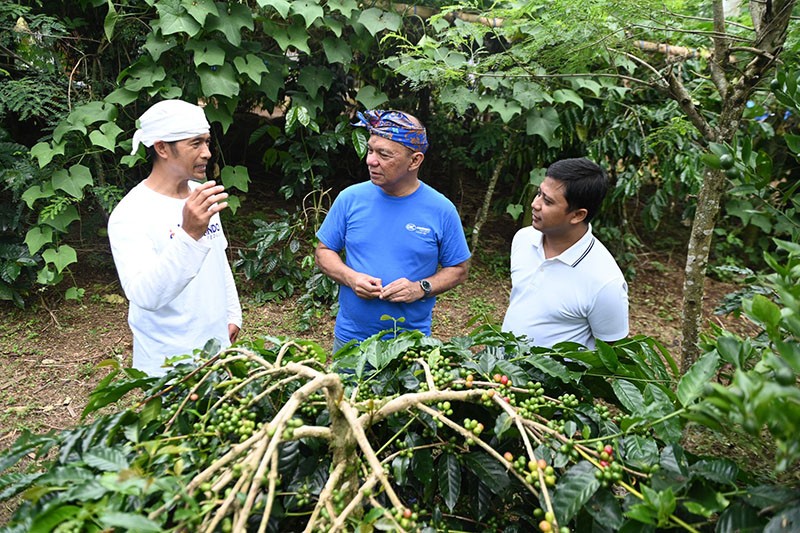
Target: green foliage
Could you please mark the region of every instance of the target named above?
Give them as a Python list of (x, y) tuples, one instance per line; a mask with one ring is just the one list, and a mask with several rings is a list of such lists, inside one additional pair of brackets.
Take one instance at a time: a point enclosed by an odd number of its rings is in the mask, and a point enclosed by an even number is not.
[(36, 251), (30, 252), (29, 247), (25, 245), (20, 237), (24, 224), (23, 207), (20, 201), (20, 190), (35, 177), (36, 171), (27, 158), (27, 148), (14, 142), (8, 142), (6, 132), (0, 128), (0, 183), (2, 187), (0, 198), (7, 200), (0, 202), (0, 300), (13, 301), (18, 307), (23, 307), (25, 298), (34, 285), (37, 269), (42, 260)]
[[(212, 357), (208, 352), (196, 353), (197, 365), (180, 364), (164, 378), (149, 378), (132, 369), (111, 372), (93, 393), (85, 413), (95, 413), (94, 422), (45, 436), (24, 435), (0, 457), (0, 492), (4, 497), (25, 494), (6, 530), (29, 531), (41, 527), (92, 531), (113, 526), (151, 532), (169, 529), (250, 531), (267, 524), (280, 531), (369, 527), (398, 530), (502, 531), (509, 522), (534, 531), (545, 520), (553, 527), (623, 531), (649, 526), (699, 531), (719, 513), (734, 530), (754, 520), (761, 525), (796, 511), (795, 492), (779, 490), (768, 503), (762, 487), (736, 489), (745, 476), (727, 459), (691, 456), (680, 448), (681, 412), (695, 403), (716, 363), (707, 358), (677, 383), (670, 378), (676, 365), (667, 352), (650, 338), (635, 338), (588, 353), (568, 344), (551, 349), (533, 347), (488, 325), (445, 343), (408, 331), (387, 342), (376, 336), (342, 350), (331, 367), (325, 366), (329, 355), (314, 342), (266, 337), (247, 348), (235, 347)], [(17, 463), (29, 454), (48, 460), (37, 472), (12, 471)], [(113, 412), (108, 406), (132, 393), (145, 398), (136, 408)], [(742, 506), (754, 511), (740, 517)]]
[(43, 123), (52, 128), (65, 113), (65, 89), (59, 86), (59, 80), (47, 76), (37, 77), (32, 76), (20, 79), (6, 79), (0, 78), (0, 118), (12, 114), (16, 115), (20, 121), (27, 121), (31, 119), (40, 119)]
[(287, 115), (283, 134), (277, 127), (268, 125), (261, 127), (251, 135), (251, 143), (257, 140), (265, 133), (272, 137), (273, 145), (265, 151), (262, 159), (267, 170), (278, 165), (283, 179), (280, 191), (286, 200), (308, 192), (321, 189), (324, 178), (330, 177), (331, 173), (336, 167), (334, 160), (347, 145), (347, 117), (338, 117), (332, 131), (322, 131), (319, 123), (311, 117), (307, 109), (302, 106), (291, 107)]
[(785, 471), (800, 460), (800, 441), (797, 436), (800, 429), (800, 389), (796, 378), (800, 370), (800, 247), (795, 243), (776, 240), (780, 254), (765, 253), (765, 259), (775, 272), (766, 278), (766, 286), (772, 294), (756, 294), (742, 301), (744, 313), (764, 330), (756, 339), (742, 339), (725, 332), (706, 342), (705, 348), (708, 354), (719, 358), (734, 369), (730, 387), (715, 382), (710, 384), (707, 398), (693, 409), (693, 417), (721, 431), (738, 427), (756, 438), (765, 427), (776, 442), (776, 471)]
[[(713, 129), (730, 122), (730, 117), (721, 117), (726, 92), (709, 82), (708, 35), (713, 29), (708, 5), (676, 2), (669, 7), (657, 2), (611, 2), (599, 0), (576, 8), (572, 1), (509, 5), (454, 5), (428, 20), (428, 35), (416, 42), (405, 42), (401, 54), (386, 61), (416, 86), (432, 86), (441, 104), (465, 121), (475, 113), (506, 126), (510, 132), (521, 132), (520, 145), (534, 139), (544, 146), (526, 150), (534, 153), (533, 160), (518, 165), (512, 157), (509, 173), (516, 176), (560, 157), (586, 154), (609, 167), (614, 185), (609, 204), (616, 207), (605, 218), (623, 228), (630, 224), (628, 207), (633, 204), (649, 232), (658, 228), (663, 220), (693, 221), (696, 197), (705, 180), (706, 164), (715, 169), (713, 160), (700, 156), (709, 150), (710, 135), (697, 126), (703, 120)], [(800, 137), (790, 131), (796, 117), (796, 74), (779, 74), (773, 82), (774, 97), (760, 89), (746, 95), (750, 99), (737, 135), (739, 144), (752, 143), (751, 151), (730, 169), (731, 187), (726, 199), (727, 221), (721, 228), (729, 240), (716, 242), (717, 257), (725, 262), (740, 264), (744, 255), (748, 266), (761, 268), (760, 253), (773, 233), (786, 238), (796, 231), (796, 180), (773, 180), (790, 168), (772, 153), (783, 140), (800, 148)], [(703, 116), (698, 121), (670, 97), (665, 73), (674, 73)], [(511, 195), (501, 200), (515, 220), (527, 209), (526, 194), (514, 180)], [(749, 13), (743, 9), (741, 15), (724, 29), (732, 38), (751, 39)], [(693, 51), (689, 58), (644, 51), (661, 43), (679, 43)], [(739, 72), (733, 68), (720, 72), (729, 88), (740, 82)], [(789, 57), (796, 57), (797, 32), (790, 25)], [(634, 256), (636, 246), (620, 250), (621, 255)], [(794, 109), (787, 122), (784, 108)], [(445, 14), (456, 23), (446, 24)]]
[[(637, 258), (636, 251), (642, 247), (641, 241), (632, 233), (623, 231), (624, 226), (619, 226), (612, 223), (608, 224), (601, 222), (593, 227), (593, 231), (603, 243), (608, 243), (607, 246), (625, 275), (625, 279), (633, 279), (636, 274), (636, 262)], [(613, 217), (608, 217), (604, 215), (601, 217), (604, 221), (607, 217), (613, 221)]]
[(298, 331), (306, 331), (314, 325), (316, 320), (326, 315), (335, 316), (338, 312), (338, 298), (339, 285), (330, 278), (315, 268), (313, 273), (309, 276), (305, 283), (305, 291), (297, 301), (300, 312)]
[(301, 214), (296, 213), (292, 216), (284, 210), (278, 210), (277, 214), (280, 219), (269, 222), (257, 219), (253, 220), (256, 229), (246, 248), (239, 251), (239, 257), (234, 264), (234, 268), (242, 271), (247, 279), (251, 281), (262, 279), (270, 285), (270, 290), (260, 294), (259, 299), (266, 301), (283, 298), (293, 295), (295, 291), (308, 277), (301, 261), (296, 260), (303, 247), (303, 257), (310, 258), (313, 265), (312, 251), (309, 247), (307, 238), (310, 231), (305, 225)]
[(769, 90), (765, 87), (753, 97), (745, 114), (746, 130), (743, 135), (735, 137), (730, 145), (711, 144), (702, 160), (712, 168), (723, 169), (728, 177), (731, 185), (725, 207), (730, 221), (716, 231), (720, 238), (714, 245), (718, 261), (740, 266), (744, 257), (744, 266), (764, 269), (762, 250), (767, 249), (773, 238), (787, 239), (796, 242), (800, 239), (800, 206), (797, 199), (798, 182), (794, 178), (795, 166), (800, 149), (796, 139), (800, 137), (790, 132), (800, 110), (798, 87), (798, 72), (793, 69), (780, 69), (769, 85)]
[(277, 210), (277, 219), (269, 222), (257, 219), (253, 220), (256, 229), (246, 248), (238, 251), (239, 257), (234, 263), (234, 268), (244, 273), (245, 277), (256, 285), (255, 297), (257, 301), (267, 301), (291, 297), (300, 289), (301, 295), (297, 302), (299, 307), (299, 330), (307, 330), (315, 318), (326, 312), (330, 312), (338, 294), (338, 285), (316, 268), (314, 257), (315, 236), (325, 212), (323, 206), (327, 201), (327, 194), (316, 191), (306, 195), (304, 203), (298, 210), (291, 214), (284, 210)]
[[(267, 171), (278, 162), (284, 178), (281, 191), (286, 198), (322, 188), (321, 181), (338, 165), (329, 155), (344, 148), (347, 140), (345, 110), (351, 108), (358, 89), (368, 89), (372, 79), (387, 79), (386, 70), (373, 62), (354, 64), (355, 53), (366, 54), (386, 29), (399, 30), (402, 18), (374, 9), (362, 12), (353, 1), (327, 4), (302, 0), (279, 3), (198, 2), (192, 3), (169, 1), (107, 3), (96, 0), (84, 0), (60, 7), (46, 1), (33, 7), (7, 6), (0, 7), (0, 23), (5, 28), (23, 25), (28, 30), (2, 33), (4, 46), (18, 53), (18, 68), (0, 88), (10, 98), (3, 98), (3, 106), (29, 121), (41, 117), (48, 119), (30, 153), (44, 172), (22, 192), (26, 206), (36, 217), (25, 221), (26, 241), (34, 244), (45, 259), (36, 279), (49, 286), (63, 278), (62, 240), (96, 208), (105, 216), (122, 194), (147, 171), (133, 168), (143, 160), (140, 154), (128, 155), (135, 118), (151, 103), (168, 97), (203, 102), (215, 137), (228, 132), (236, 113), (270, 109), (273, 121), (286, 120), (286, 133), (273, 137), (264, 162)], [(230, 192), (247, 191), (250, 169), (219, 157), (220, 177)], [(71, 98), (68, 116), (48, 112), (65, 108), (63, 94)], [(385, 95), (391, 82), (373, 92)], [(233, 212), (239, 204), (234, 195), (229, 202)], [(36, 79), (53, 80), (47, 84), (33, 85)], [(60, 51), (75, 51), (79, 60)], [(31, 55), (21, 54), (25, 44)], [(47, 258), (59, 257), (58, 265)]]
[[(601, 107), (591, 110), (588, 124), (595, 124), (599, 134), (588, 140), (589, 153), (597, 160), (607, 159), (615, 186), (610, 192), (606, 206), (604, 220), (621, 222), (623, 226), (628, 217), (623, 210), (634, 200), (639, 206), (639, 219), (647, 231), (657, 231), (665, 219), (690, 220), (693, 213), (691, 206), (683, 205), (682, 198), (697, 196), (703, 177), (703, 169), (700, 157), (699, 136), (691, 128), (674, 103), (665, 103), (654, 91), (641, 91), (627, 96), (623, 101), (610, 101)], [(621, 252), (631, 254), (637, 246), (626, 246)]]
[[(648, 231), (657, 228), (663, 219), (679, 217), (689, 221), (694, 214), (676, 199), (695, 198), (703, 178), (703, 166), (699, 156), (703, 141), (675, 102), (670, 102), (647, 80), (653, 74), (629, 59), (632, 54), (641, 54), (630, 39), (616, 30), (636, 20), (648, 20), (653, 14), (670, 19), (662, 4), (597, 1), (578, 9), (570, 2), (487, 7), (483, 19), (463, 14), (476, 6), (453, 6), (447, 9), (457, 22), (451, 25), (442, 23), (441, 14), (430, 18), (427, 36), (415, 44), (407, 43), (400, 55), (386, 60), (415, 86), (431, 86), (446, 115), (468, 125), (470, 153), (486, 155), (477, 159), (478, 175), (486, 180), (500, 157), (506, 158), (503, 142), (513, 145), (499, 186), (501, 209), (517, 219), (529, 210), (532, 183), (527, 174), (533, 169), (537, 170), (562, 157), (587, 155), (610, 170), (613, 185), (604, 222), (620, 227), (616, 232), (627, 235), (617, 252), (627, 261), (634, 258), (638, 246), (634, 237), (628, 238), (631, 214), (640, 215)], [(490, 139), (496, 145), (482, 153), (482, 139)], [(625, 208), (636, 200), (642, 207), (631, 213)], [(457, 145), (446, 152), (459, 156)], [(712, 95), (704, 108), (714, 107)], [(501, 20), (500, 28), (486, 22)], [(659, 38), (640, 33), (638, 38)], [(689, 61), (691, 71), (699, 66)]]
[[(662, 2), (611, 2), (598, 0), (577, 9), (573, 2), (559, 1), (545, 4), (452, 6), (423, 19), (398, 15), (392, 8), (375, 6), (360, 10), (355, 2), (323, 3), (301, 0), (273, 3), (176, 2), (116, 3), (84, 0), (57, 12), (46, 2), (39, 9), (5, 5), (0, 12), (9, 30), (21, 15), (31, 32), (7, 32), (2, 43), (13, 49), (25, 39), (31, 54), (9, 80), (7, 105), (28, 117), (52, 117), (47, 109), (65, 108), (64, 94), (68, 88), (72, 112), (49, 133), (48, 127), (30, 152), (48, 175), (29, 185), (26, 202), (32, 212), (60, 216), (47, 233), (47, 216), (25, 223), (43, 250), (60, 246), (62, 238), (96, 207), (104, 214), (143, 172), (135, 168), (142, 156), (127, 156), (134, 118), (154, 100), (177, 97), (204, 102), (216, 136), (230, 131), (236, 114), (256, 109), (268, 111), (272, 118), (251, 135), (251, 141), (264, 140), (264, 170), (280, 172), (280, 192), (286, 199), (319, 189), (335, 173), (348, 173), (349, 160), (335, 157), (351, 143), (363, 151), (363, 137), (348, 135), (346, 124), (354, 105), (399, 107), (419, 112), (430, 125), (445, 171), (472, 172), (487, 183), (500, 157), (508, 159), (499, 182), (495, 211), (524, 217), (532, 186), (529, 173), (560, 157), (586, 154), (610, 168), (615, 186), (608, 205), (621, 206), (640, 199), (640, 213), (649, 231), (666, 218), (692, 219), (694, 198), (702, 179), (704, 142), (674, 103), (666, 102), (652, 78), (653, 71), (630, 59), (633, 54), (663, 68), (659, 56), (646, 56), (621, 28), (657, 16), (665, 26), (699, 31), (682, 35), (686, 45), (696, 46), (709, 23), (689, 15), (706, 14), (702, 8), (675, 1), (668, 10)], [(751, 236), (750, 226), (786, 231), (779, 218), (755, 212), (763, 208), (740, 199), (729, 210), (745, 224), (721, 253), (734, 258), (734, 245), (757, 249), (764, 235)], [(701, 108), (712, 114), (720, 105), (705, 78), (693, 74), (706, 67), (705, 55), (684, 62), (683, 81)], [(220, 157), (223, 183), (236, 167), (230, 187), (245, 191), (251, 170)], [(636, 38), (671, 41), (676, 36), (648, 23), (637, 27)], [(631, 214), (621, 207), (609, 211), (606, 222), (625, 227)], [(46, 261), (38, 278), (46, 283), (60, 280), (58, 267)], [(67, 34), (81, 36), (69, 45), (81, 52), (79, 61), (62, 52)], [(754, 185), (765, 203), (774, 198), (759, 182)], [(633, 257), (636, 244), (628, 238), (622, 254)], [(793, 85), (786, 84), (778, 93), (790, 99)], [(470, 14), (485, 9), (485, 21)], [(66, 71), (74, 72), (70, 80), (57, 76)], [(737, 25), (728, 30), (746, 35)], [(762, 157), (759, 173), (768, 168)], [(52, 80), (35, 86), (37, 79)]]
[[(54, 16), (34, 10), (31, 6), (6, 2), (0, 5), (0, 26), (3, 30), (0, 34), (0, 44), (7, 50), (12, 50), (14, 59), (9, 67), (27, 71), (27, 75), (53, 75), (63, 66), (64, 55), (54, 46), (58, 39), (68, 37), (68, 24)], [(23, 91), (48, 99), (45, 95), (47, 86), (52, 90), (54, 81), (52, 77), (45, 87), (34, 87), (27, 83), (29, 79), (22, 78), (22, 82), (26, 85)], [(9, 92), (10, 100), (15, 103), (11, 107), (27, 108), (27, 104), (20, 101), (15, 94)], [(57, 90), (55, 94), (64, 94)], [(38, 114), (34, 108), (33, 115)], [(67, 84), (61, 84), (62, 88)]]
[(0, 237), (0, 300), (13, 301), (19, 308), (24, 306), (24, 297), (33, 285), (34, 279), (34, 269), (37, 265), (37, 259), (30, 255), (24, 245), (14, 243), (12, 239)]
[[(305, 289), (298, 301), (300, 308), (299, 326), (301, 330), (309, 329), (312, 320), (329, 309), (338, 292), (338, 285), (317, 270), (314, 259), (315, 236), (326, 211), (324, 206), (329, 203), (327, 191), (321, 191), (322, 179), (331, 169), (330, 155), (335, 150), (346, 144), (345, 120), (340, 120), (333, 132), (321, 132), (319, 124), (312, 118), (304, 106), (292, 107), (286, 117), (285, 136), (279, 134), (276, 127), (262, 127), (251, 136), (251, 143), (267, 132), (274, 137), (274, 145), (263, 156), (268, 167), (280, 162), (286, 183), (280, 188), (287, 199), (309, 187), (314, 189), (306, 195), (299, 209), (291, 215), (284, 209), (277, 210), (277, 220), (267, 222), (257, 219), (252, 222), (257, 226), (246, 250), (239, 250), (239, 257), (233, 266), (241, 270), (248, 280), (269, 286), (268, 290), (257, 289), (256, 300), (265, 301), (293, 296), (298, 289)], [(291, 141), (291, 136), (299, 136), (299, 140)], [(289, 147), (284, 151), (280, 149), (283, 144)]]

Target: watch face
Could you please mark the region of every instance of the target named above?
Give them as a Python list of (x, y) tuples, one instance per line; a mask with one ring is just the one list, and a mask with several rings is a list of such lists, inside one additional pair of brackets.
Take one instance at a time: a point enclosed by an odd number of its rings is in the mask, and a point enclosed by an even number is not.
[(431, 286), (430, 282), (426, 280), (421, 280), (420, 284), (423, 290), (426, 294), (430, 292), (431, 290)]

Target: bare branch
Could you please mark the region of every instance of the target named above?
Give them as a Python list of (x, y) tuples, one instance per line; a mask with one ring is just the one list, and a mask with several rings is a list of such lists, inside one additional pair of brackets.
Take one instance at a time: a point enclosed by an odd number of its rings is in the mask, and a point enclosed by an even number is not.
[(695, 105), (692, 98), (679, 78), (673, 70), (666, 75), (670, 93), (693, 124), (707, 141), (714, 141), (716, 137), (714, 131), (702, 115)]
[(729, 49), (732, 52), (740, 51), (745, 52), (751, 53), (751, 54), (764, 56), (769, 62), (775, 61), (776, 57), (773, 54), (761, 49), (753, 47), (737, 46)]
[(654, 67), (647, 62), (636, 56), (627, 52), (617, 51), (619, 53), (627, 57), (631, 60), (648, 69), (652, 71), (659, 80), (664, 80), (664, 75)]
[(649, 86), (653, 84), (642, 79), (615, 73), (582, 73), (560, 74), (512, 74), (484, 72), (476, 75), (483, 77), (523, 78), (538, 79), (579, 78), (596, 78), (601, 77), (625, 80), (634, 83)]
[[(680, 18), (686, 20), (693, 20), (703, 22), (712, 22), (713, 18), (694, 16), (682, 14), (669, 10), (665, 10), (669, 15), (676, 18)], [(749, 31), (753, 31), (753, 27), (748, 26), (734, 21), (726, 20), (726, 25)]]
[[(363, 417), (359, 417), (355, 409), (345, 402), (340, 402), (340, 410), (349, 424), (356, 442), (361, 450), (366, 461), (377, 475), (379, 480), (392, 504), (398, 507), (402, 507), (402, 502), (395, 492), (385, 475), (381, 463), (370, 444), (364, 430), (363, 421)], [(435, 392), (434, 395), (440, 395), (440, 392)]]
[(648, 31), (657, 32), (672, 32), (679, 33), (683, 35), (696, 35), (713, 38), (716, 37), (722, 37), (727, 38), (733, 41), (748, 42), (749, 39), (724, 32), (696, 30), (679, 29), (664, 27), (659, 27), (640, 25), (634, 25), (634, 26)]

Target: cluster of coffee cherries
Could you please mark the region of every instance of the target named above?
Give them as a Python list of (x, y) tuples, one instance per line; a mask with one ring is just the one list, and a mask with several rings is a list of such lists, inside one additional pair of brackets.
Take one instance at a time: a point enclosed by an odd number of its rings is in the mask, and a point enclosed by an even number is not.
[(201, 421), (196, 422), (193, 426), (195, 433), (204, 435), (201, 439), (201, 444), (206, 446), (209, 442), (208, 433), (214, 434), (222, 441), (241, 442), (252, 436), (254, 432), (262, 426), (263, 422), (256, 422), (257, 413), (248, 407), (254, 395), (250, 394), (232, 401), (226, 401), (213, 410), (205, 424)]
[(600, 469), (595, 471), (595, 475), (603, 487), (607, 487), (612, 484), (621, 480), (623, 476), (623, 468), (621, 464), (614, 460), (614, 448), (609, 444), (605, 444), (598, 442), (595, 448), (598, 454)]
[(407, 507), (394, 507), (390, 511), (395, 520), (396, 520), (402, 529), (408, 531), (417, 529), (417, 522), (419, 519), (419, 513)]
[(490, 515), (481, 526), (484, 533), (500, 533), (505, 530), (508, 524), (495, 515)]
[[(567, 420), (563, 419), (551, 419), (547, 422), (546, 426), (555, 432), (562, 434), (564, 433)], [(551, 435), (546, 432), (543, 436), (544, 439), (551, 438)]]
[[(536, 519), (540, 519), (539, 525), (539, 530), (543, 533), (550, 533), (556, 531), (554, 524), (555, 522), (555, 515), (549, 511), (545, 512), (541, 507), (534, 510), (533, 515)], [(570, 533), (570, 528), (563, 526), (558, 529), (558, 533)]]
[(299, 408), (301, 413), (309, 420), (316, 420), (318, 415), (326, 408), (324, 396), (320, 393), (315, 393), (308, 398)]
[(331, 499), (333, 503), (333, 509), (337, 515), (341, 513), (344, 509), (346, 505), (349, 501), (349, 497), (344, 490), (333, 490), (331, 495)]
[(557, 480), (554, 468), (543, 459), (536, 459), (528, 460), (523, 456), (518, 457), (514, 462), (506, 455), (506, 459), (510, 461), (518, 472), (524, 476), (526, 482), (538, 489), (541, 487), (540, 472), (543, 474), (543, 478), (546, 486), (550, 487), (554, 487)]
[(398, 449), (398, 457), (405, 457), (410, 459), (413, 458), (414, 452), (413, 448), (409, 448), (407, 442), (403, 441), (399, 441), (395, 444)]
[[(381, 392), (376, 392), (370, 385), (370, 383), (363, 383), (358, 386), (355, 396), (355, 401), (360, 407), (365, 409), (368, 411), (373, 411), (378, 409), (384, 404), (399, 396), (399, 393), (389, 394), (385, 394)], [(348, 389), (347, 396), (350, 397), (352, 393), (352, 389)]]
[(537, 489), (541, 487), (541, 479), (539, 474), (541, 473), (544, 480), (545, 485), (549, 487), (554, 487), (557, 481), (556, 474), (554, 467), (547, 464), (546, 459), (536, 459), (528, 460), (524, 455), (514, 458), (513, 453), (506, 451), (503, 456), (513, 466), (514, 470), (524, 477), (525, 481)]
[(560, 446), (559, 450), (561, 454), (567, 455), (573, 460), (579, 460), (579, 452), (575, 448), (575, 444), (573, 440), (569, 439)]
[(598, 402), (594, 404), (594, 409), (597, 414), (601, 419), (606, 420), (610, 419), (611, 415), (610, 416), (610, 411), (607, 405)]
[(305, 424), (302, 419), (298, 417), (294, 417), (286, 422), (286, 427), (283, 432), (281, 436), (283, 440), (290, 440), (294, 437), (294, 433), (295, 429), (300, 427)]
[[(464, 382), (463, 386), (467, 388), (472, 388), (474, 384), (474, 375), (471, 373), (466, 373), (467, 374), (463, 375), (464, 378)], [(454, 386), (454, 388), (461, 388), (459, 383), (458, 386)]]
[[(458, 375), (458, 371), (452, 370), (458, 366), (454, 364), (452, 357), (446, 354), (442, 354), (434, 363), (430, 365), (430, 369), (433, 379), (434, 384), (437, 389), (449, 389)], [(430, 350), (426, 351), (422, 348), (412, 348), (405, 352), (403, 356), (403, 360), (409, 362), (419, 358), (429, 360)], [(420, 380), (420, 391), (424, 391), (428, 390), (428, 385), (426, 380)]]
[(497, 393), (501, 395), (505, 402), (515, 406), (517, 403), (515, 394), (511, 389), (513, 386), (513, 381), (509, 376), (497, 373), (492, 376), (492, 380), (500, 386), (496, 389)]
[[(463, 427), (477, 437), (479, 437), (484, 430), (484, 425), (476, 420), (468, 418), (465, 418), (463, 422)], [(466, 443), (468, 446), (475, 445), (475, 440), (471, 437), (466, 438)]]
[[(444, 355), (441, 359), (431, 367), (431, 371), (434, 383), (437, 389), (444, 389), (449, 388), (456, 377), (452, 369), (453, 365), (452, 359)], [(427, 384), (421, 384), (421, 390), (425, 390)]]
[(521, 416), (525, 418), (531, 418), (540, 411), (541, 408), (549, 404), (550, 402), (544, 395), (544, 389), (541, 383), (529, 381), (526, 385), (529, 395), (519, 404), (518, 411)]
[(441, 412), (447, 416), (451, 416), (453, 415), (453, 411), (452, 406), (450, 401), (445, 401), (441, 402), (437, 402), (436, 406)]
[(294, 496), (294, 503), (296, 508), (301, 508), (306, 506), (310, 504), (313, 496), (307, 484), (304, 484), (298, 487)]
[[(332, 509), (336, 515), (340, 514), (344, 509), (350, 498), (352, 496), (341, 490), (333, 490), (331, 494)], [(330, 527), (331, 517), (326, 507), (323, 507), (320, 511), (320, 517), (315, 524), (315, 528), (314, 531), (323, 532), (330, 531)], [(309, 502), (304, 502), (306, 506)]]
[(573, 394), (564, 394), (558, 397), (558, 401), (561, 402), (562, 406), (566, 408), (576, 408), (581, 404), (577, 397)]
[(496, 393), (495, 389), (490, 389), (482, 394), (481, 399), (481, 403), (486, 407), (491, 407), (494, 405), (493, 398)]
[(497, 373), (493, 375), (493, 382), (498, 383), (503, 387), (512, 387), (513, 383), (511, 379), (506, 375)]

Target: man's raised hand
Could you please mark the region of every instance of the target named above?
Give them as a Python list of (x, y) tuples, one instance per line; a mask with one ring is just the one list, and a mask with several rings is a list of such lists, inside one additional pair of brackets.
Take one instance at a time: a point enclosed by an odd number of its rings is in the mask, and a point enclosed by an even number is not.
[(194, 240), (199, 240), (207, 230), (210, 219), (213, 215), (228, 207), (228, 203), (222, 200), (228, 199), (228, 194), (224, 192), (224, 187), (211, 180), (200, 185), (192, 191), (184, 206), (182, 227)]

